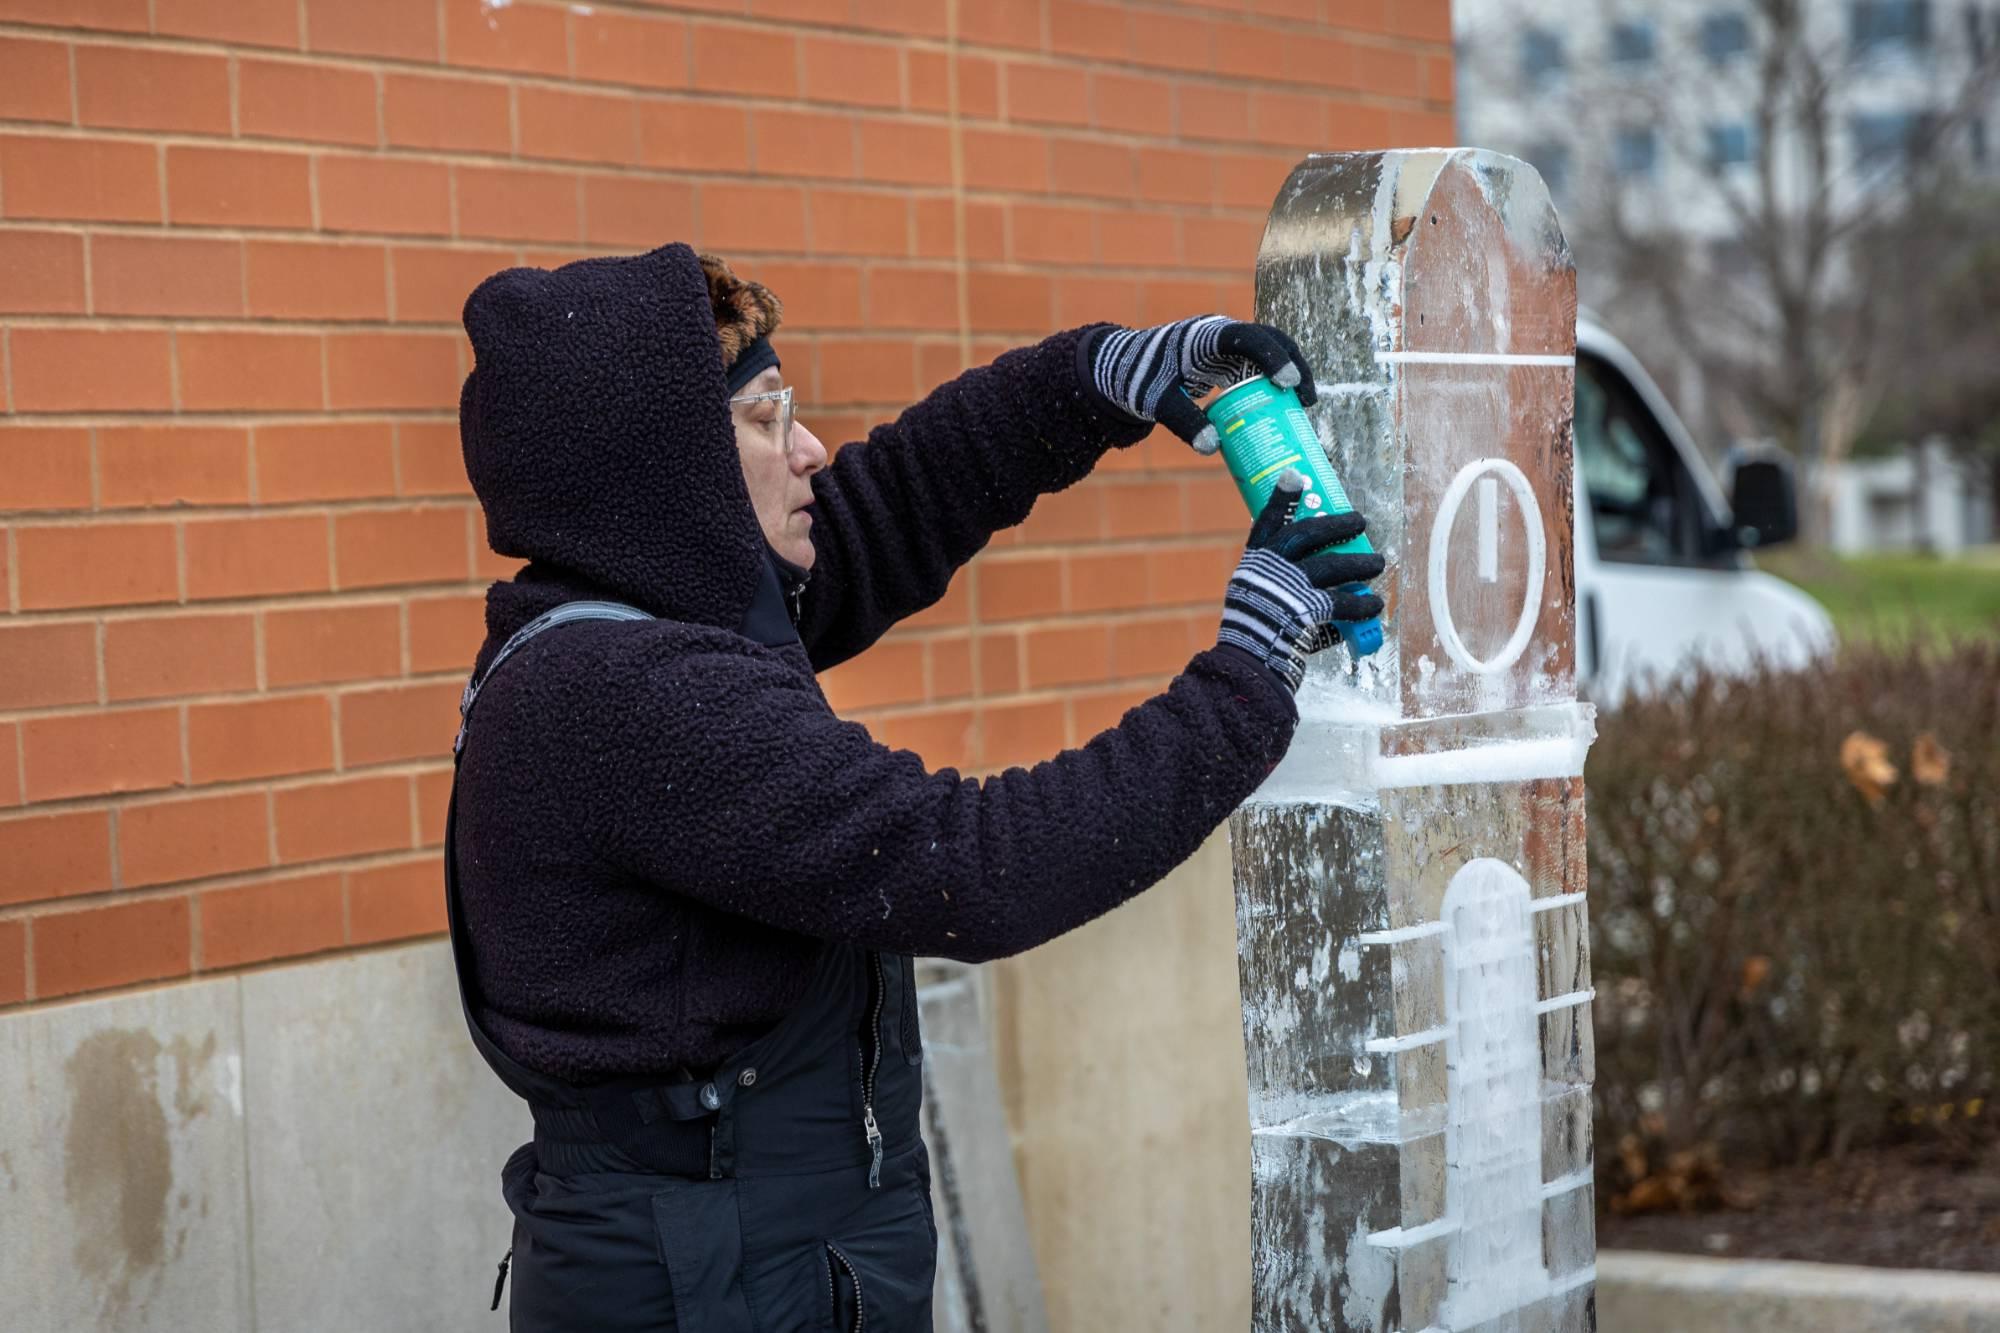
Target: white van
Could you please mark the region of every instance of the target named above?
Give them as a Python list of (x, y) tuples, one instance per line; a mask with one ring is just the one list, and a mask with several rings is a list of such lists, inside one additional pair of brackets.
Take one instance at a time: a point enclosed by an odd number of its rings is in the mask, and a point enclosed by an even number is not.
[(1754, 569), (1749, 552), (1791, 540), (1797, 534), (1797, 501), (1789, 466), (1777, 457), (1760, 457), (1737, 464), (1727, 499), (1673, 408), (1631, 353), (1587, 312), (1578, 319), (1575, 417), (1577, 665), (1590, 695), (1606, 705), (1695, 661), (1732, 671), (1759, 660), (1798, 667), (1833, 652), (1836, 637), (1825, 609), (1797, 587)]

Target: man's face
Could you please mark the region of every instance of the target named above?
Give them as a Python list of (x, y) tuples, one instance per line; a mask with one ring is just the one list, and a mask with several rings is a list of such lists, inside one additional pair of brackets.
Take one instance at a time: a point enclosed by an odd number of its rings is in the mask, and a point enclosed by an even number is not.
[[(792, 422), (789, 445), (783, 435), (783, 407), (775, 398), (752, 402), (733, 402), (731, 411), (746, 484), (761, 529), (770, 547), (781, 557), (802, 569), (812, 566), (815, 553), (810, 534), (812, 519), (806, 508), (813, 500), (809, 477), (827, 464), (827, 452), (819, 440), (801, 423)], [(780, 368), (771, 367), (744, 386), (735, 397), (775, 393), (784, 387)]]

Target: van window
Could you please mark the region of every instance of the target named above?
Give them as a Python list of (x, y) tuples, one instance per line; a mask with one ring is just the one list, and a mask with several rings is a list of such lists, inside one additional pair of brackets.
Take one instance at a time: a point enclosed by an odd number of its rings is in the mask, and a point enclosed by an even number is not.
[(1728, 562), (1710, 557), (1709, 525), (1704, 503), (1687, 468), (1651, 413), (1623, 378), (1603, 363), (1588, 357), (1578, 357), (1575, 414), (1575, 457), (1588, 499), (1598, 558), (1608, 561), (1657, 565), (1717, 567)]

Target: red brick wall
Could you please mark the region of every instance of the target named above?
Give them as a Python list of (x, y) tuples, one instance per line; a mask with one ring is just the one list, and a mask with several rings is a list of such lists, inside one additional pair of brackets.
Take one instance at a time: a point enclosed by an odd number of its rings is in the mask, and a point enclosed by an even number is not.
[[(784, 355), (810, 425), (830, 440), (851, 438), (959, 369), (1059, 327), (1100, 318), (1139, 323), (1215, 309), (1247, 314), (1250, 265), (1269, 198), (1302, 150), (1450, 141), (1447, 0), (712, 0), (680, 4), (358, 0), (0, 0), (0, 964), (0, 1007), (411, 936), (441, 928), (436, 857), (460, 677), (480, 636), (480, 586), (511, 568), (488, 553), (461, 469), (452, 408), (470, 354), (455, 321), (465, 292), (488, 271), (685, 238), (732, 258), (787, 299)], [(1209, 635), (1246, 518), (1220, 470), (1159, 439), (1108, 459), (1091, 481), (1044, 504), (956, 581), (946, 601), (825, 682), (836, 706), (935, 762), (984, 769), (1037, 759), (1088, 737), (1164, 682)]]

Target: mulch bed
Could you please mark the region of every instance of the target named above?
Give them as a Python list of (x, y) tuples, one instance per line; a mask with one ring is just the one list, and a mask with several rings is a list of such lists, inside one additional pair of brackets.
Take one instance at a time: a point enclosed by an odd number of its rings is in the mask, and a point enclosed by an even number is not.
[(1600, 1248), (1650, 1250), (1718, 1257), (1801, 1260), (1914, 1269), (1944, 1269), (2000, 1273), (2000, 1136), (1985, 1144), (1917, 1142), (1851, 1152), (1842, 1160), (1795, 1168), (1727, 1173), (1731, 1206), (1700, 1212), (1659, 1212), (1621, 1216), (1605, 1213), (1597, 1219)]

